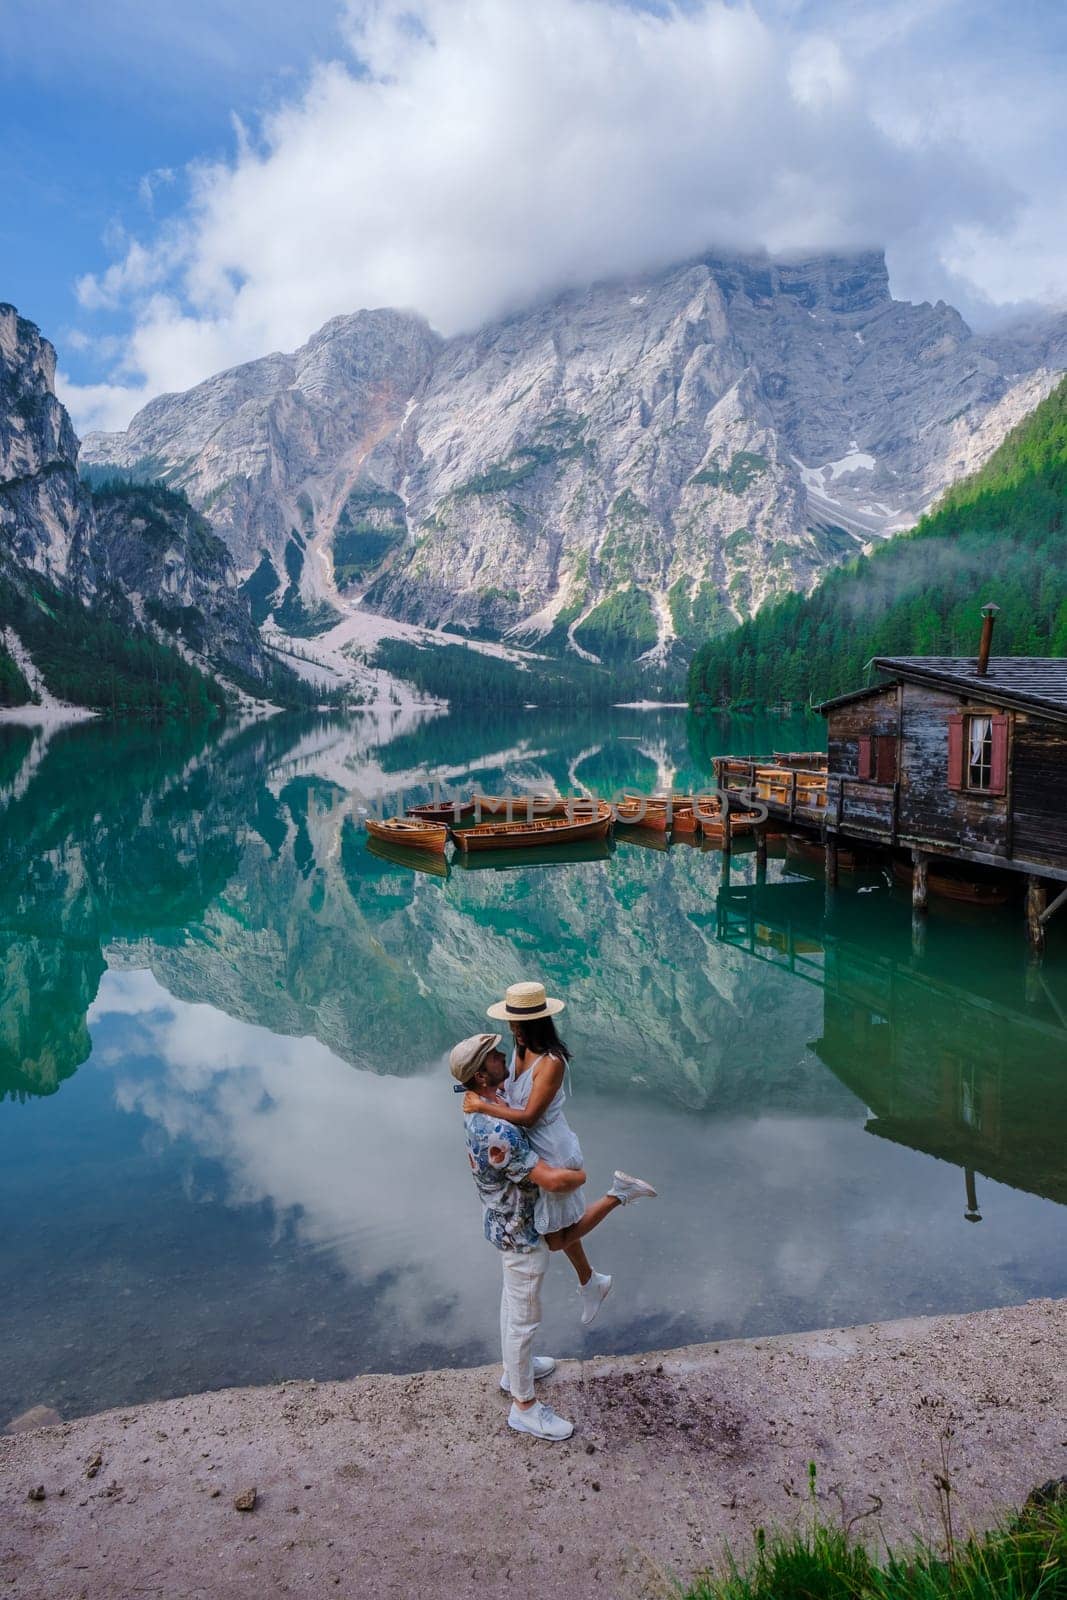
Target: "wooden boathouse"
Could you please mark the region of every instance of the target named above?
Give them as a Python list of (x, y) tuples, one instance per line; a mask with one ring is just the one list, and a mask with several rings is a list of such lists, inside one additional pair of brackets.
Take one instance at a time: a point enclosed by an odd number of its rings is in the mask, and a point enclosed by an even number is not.
[(872, 661), (881, 681), (819, 705), (829, 725), (826, 769), (723, 758), (715, 763), (718, 786), (734, 801), (757, 797), (767, 809), (770, 824), (780, 819), (803, 834), (816, 830), (824, 846), (828, 885), (836, 885), (839, 849), (868, 846), (889, 848), (911, 868), (914, 907), (926, 908), (929, 870), (958, 873), (963, 863), (1025, 877), (1029, 936), (1035, 948), (1042, 949), (1047, 920), (1067, 899), (1067, 658), (989, 657), (994, 607), (987, 607), (979, 657), (882, 657)]

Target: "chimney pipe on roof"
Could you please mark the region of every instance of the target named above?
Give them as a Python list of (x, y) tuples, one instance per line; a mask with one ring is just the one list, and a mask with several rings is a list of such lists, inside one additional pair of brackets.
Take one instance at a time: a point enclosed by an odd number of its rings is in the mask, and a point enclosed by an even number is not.
[(988, 603), (982, 607), (983, 623), (976, 671), (978, 676), (985, 677), (987, 673), (995, 619), (1000, 607), (993, 603)]

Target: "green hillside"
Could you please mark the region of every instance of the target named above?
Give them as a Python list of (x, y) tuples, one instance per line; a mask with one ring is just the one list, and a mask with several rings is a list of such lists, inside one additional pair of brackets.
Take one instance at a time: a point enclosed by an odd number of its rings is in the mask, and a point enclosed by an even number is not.
[(863, 684), (865, 664), (876, 655), (913, 654), (973, 655), (977, 652), (981, 604), (994, 600), (1000, 607), (994, 646), (996, 654), (1067, 655), (1067, 379), (1008, 436), (980, 472), (954, 486), (914, 530), (829, 574), (807, 598), (792, 596), (773, 602), (732, 633), (703, 644), (690, 666), (689, 697), (695, 708), (761, 706), (785, 701), (817, 701)]
[[(177, 652), (160, 645), (122, 616), (112, 617), (103, 609), (93, 611), (40, 576), (0, 568), (0, 629), (11, 626), (34, 660), (49, 690), (61, 699), (115, 716), (134, 714), (153, 717), (214, 715), (223, 710), (226, 698), (221, 687), (185, 662)], [(26, 704), (32, 697), (24, 677), (6, 651), (0, 657), (0, 704)]]

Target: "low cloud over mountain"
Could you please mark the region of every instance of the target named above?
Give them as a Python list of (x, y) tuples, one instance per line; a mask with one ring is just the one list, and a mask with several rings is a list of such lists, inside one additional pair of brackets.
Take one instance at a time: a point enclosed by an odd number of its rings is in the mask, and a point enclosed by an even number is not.
[(241, 128), (233, 156), (193, 170), (187, 203), (153, 234), (130, 240), (109, 269), (78, 281), (84, 312), (118, 308), (131, 319), (123, 354), (107, 382), (64, 391), (80, 423), (116, 426), (146, 399), (272, 349), (295, 347), (326, 317), (363, 306), (411, 306), (447, 336), (570, 284), (658, 267), (708, 248), (798, 253), (886, 244), (896, 292), (919, 298), (950, 294), (967, 313), (982, 303), (1055, 297), (1054, 240), (1036, 238), (1034, 189), (1054, 178), (1025, 156), (1040, 108), (1053, 106), (1040, 75), (1025, 84), (1024, 110), (994, 138), (976, 107), (1018, 81), (1011, 40), (1000, 51), (1001, 90), (982, 83), (996, 40), (972, 17), (968, 46), (959, 43), (960, 7), (950, 2), (918, 10), (901, 0), (874, 8), (812, 3), (625, 5), (616, 0), (403, 0), (351, 5), (338, 58), (317, 67), (303, 91), (252, 131)]

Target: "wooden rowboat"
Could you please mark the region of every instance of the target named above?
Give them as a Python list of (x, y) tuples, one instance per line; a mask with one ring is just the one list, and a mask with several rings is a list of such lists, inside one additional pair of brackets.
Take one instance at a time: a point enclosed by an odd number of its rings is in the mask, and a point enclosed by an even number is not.
[[(739, 838), (752, 833), (761, 820), (761, 814), (752, 812), (731, 812), (731, 839)], [(701, 820), (701, 833), (705, 841), (718, 845), (725, 841), (725, 826), (721, 817)]]
[(473, 815), (475, 808), (473, 802), (463, 802), (458, 801), (450, 803), (430, 804), (406, 808), (406, 817), (447, 824), (464, 820)]
[(634, 791), (623, 789), (622, 814), (617, 816), (626, 826), (646, 826), (659, 831), (661, 814), (665, 828), (669, 827), (674, 835), (695, 837), (700, 832), (696, 812), (701, 800), (689, 794), (674, 793), (669, 796), (663, 795), (646, 796)]
[[(931, 863), (927, 870), (927, 887), (929, 895), (973, 904), (996, 906), (1006, 903), (1011, 891), (1003, 884), (956, 876), (952, 873), (938, 868)], [(894, 876), (902, 883), (911, 884), (913, 875), (912, 865), (905, 861), (894, 860), (893, 865)]]
[(614, 808), (615, 821), (623, 827), (637, 827), (666, 834), (668, 828), (668, 815), (666, 802), (655, 803), (644, 799), (618, 801)]
[[(696, 807), (696, 816), (699, 823), (702, 835), (706, 840), (720, 844), (725, 836), (725, 825), (721, 807), (703, 804)], [(762, 819), (762, 813), (753, 811), (744, 811), (732, 810), (730, 814), (731, 837), (736, 838), (751, 833)]]
[(612, 809), (605, 803), (598, 803), (596, 815), (572, 820), (567, 817), (536, 818), (532, 821), (496, 822), (481, 823), (455, 832), (453, 838), (462, 851), (497, 850), (503, 848), (527, 849), (540, 846), (555, 846), (608, 837), (612, 822)]
[(658, 809), (668, 808), (674, 813), (692, 811), (697, 799), (691, 794), (675, 792), (669, 795), (663, 794), (646, 795), (640, 792), (623, 789), (622, 794), (623, 803), (632, 803), (643, 802), (646, 806)]
[(449, 837), (449, 828), (440, 823), (422, 821), (418, 819), (393, 817), (381, 821), (369, 816), (364, 819), (367, 832), (376, 839), (413, 848), (444, 853)]
[(558, 796), (543, 794), (513, 794), (509, 796), (494, 796), (474, 792), (471, 797), (471, 804), (480, 816), (515, 820), (537, 818), (556, 817), (564, 814), (567, 802)]

